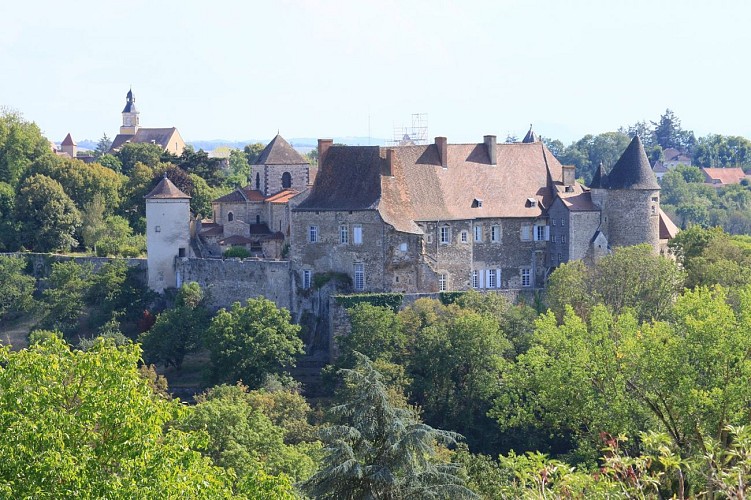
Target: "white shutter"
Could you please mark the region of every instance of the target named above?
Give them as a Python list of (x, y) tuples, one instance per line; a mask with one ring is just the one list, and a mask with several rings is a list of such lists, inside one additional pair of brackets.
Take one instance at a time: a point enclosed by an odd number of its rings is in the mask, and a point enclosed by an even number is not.
[(526, 241), (530, 239), (529, 235), (530, 227), (531, 226), (525, 225), (523, 227), (522, 225), (522, 230), (521, 239)]
[(496, 288), (501, 288), (501, 269), (497, 269), (495, 270), (496, 274)]
[(485, 288), (485, 272), (481, 270), (478, 271), (479, 277), (479, 288)]
[(549, 241), (549, 226), (546, 225), (545, 227), (544, 234), (545, 235), (544, 239), (545, 241)]

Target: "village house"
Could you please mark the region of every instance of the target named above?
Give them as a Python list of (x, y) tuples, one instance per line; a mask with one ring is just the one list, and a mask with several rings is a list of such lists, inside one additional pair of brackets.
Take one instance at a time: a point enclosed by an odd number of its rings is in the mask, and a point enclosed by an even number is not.
[(738, 184), (742, 181), (748, 179), (748, 177), (742, 168), (737, 167), (729, 168), (700, 168), (704, 176), (704, 182), (715, 187), (720, 187), (732, 184)]

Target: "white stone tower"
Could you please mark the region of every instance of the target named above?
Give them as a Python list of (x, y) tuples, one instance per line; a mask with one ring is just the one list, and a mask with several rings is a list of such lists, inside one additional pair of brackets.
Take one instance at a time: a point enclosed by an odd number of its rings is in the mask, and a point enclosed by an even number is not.
[(120, 134), (136, 135), (139, 125), (139, 113), (135, 106), (135, 99), (131, 89), (129, 90), (126, 96), (126, 104), (123, 110), (122, 115), (123, 120), (120, 129)]
[(190, 238), (190, 197), (179, 189), (165, 176), (151, 192), (145, 196), (146, 206), (146, 234), (148, 273), (148, 283), (150, 288), (161, 293), (165, 288), (178, 287), (177, 278), (175, 270), (175, 259), (179, 257), (187, 257), (189, 252)]

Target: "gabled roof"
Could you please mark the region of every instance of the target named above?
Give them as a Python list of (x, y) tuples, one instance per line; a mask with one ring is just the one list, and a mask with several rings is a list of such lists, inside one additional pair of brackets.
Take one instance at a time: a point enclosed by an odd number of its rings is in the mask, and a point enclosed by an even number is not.
[(302, 157), (281, 135), (277, 134), (265, 148), (253, 164), (258, 165), (289, 165), (308, 164), (309, 162)]
[(592, 180), (589, 186), (591, 188), (605, 188), (607, 181), (607, 174), (602, 163), (600, 163), (596, 170)]
[(176, 186), (165, 176), (157, 185), (153, 190), (144, 197), (146, 199), (190, 199), (191, 197), (183, 192)]
[(654, 165), (653, 168), (653, 172), (658, 173), (665, 173), (669, 171), (669, 169), (665, 166), (663, 162), (658, 160)]
[(233, 203), (256, 202), (263, 202), (265, 199), (264, 195), (259, 191), (251, 188), (250, 185), (243, 188), (236, 188), (233, 192), (213, 200), (212, 203)]
[(532, 126), (530, 123), (530, 128), (526, 135), (525, 136), (522, 141), (522, 143), (530, 143), (537, 142), (540, 140), (538, 135), (532, 130)]
[[(599, 211), (599, 208), (592, 202), (590, 192), (577, 183), (572, 186), (565, 186), (561, 183), (556, 183), (555, 187), (559, 198), (565, 208), (572, 212), (591, 211)], [(567, 192), (567, 188), (572, 189), (571, 191)]]
[(661, 189), (652, 170), (642, 143), (637, 134), (632, 140), (620, 158), (613, 167), (607, 176), (606, 188), (611, 189), (658, 190)]
[(68, 133), (63, 141), (62, 140), (61, 146), (73, 146), (77, 145), (73, 139), (70, 133)]
[[(390, 172), (387, 160), (387, 149), (374, 146), (329, 147), (309, 196), (294, 210), (303, 211), (326, 210), (378, 210), (383, 219), (400, 231), (419, 233), (418, 221), (456, 220), (497, 217), (538, 217), (553, 201), (552, 179), (561, 179), (562, 166), (541, 142), (531, 143), (496, 144), (496, 163), (491, 165), (485, 144), (447, 144), (447, 166), (443, 169), (439, 149), (435, 144), (427, 145), (398, 146), (391, 149), (393, 162)], [(482, 206), (473, 203), (475, 199), (483, 200)], [(529, 197), (534, 199), (539, 203), (528, 204)]]
[(126, 142), (137, 143), (154, 143), (166, 150), (174, 134), (178, 133), (175, 127), (167, 128), (138, 128), (135, 134), (118, 134), (113, 140), (110, 151), (117, 150), (121, 148)]
[(661, 208), (659, 211), (659, 239), (672, 239), (678, 234), (679, 230), (677, 227)]
[(728, 184), (737, 184), (747, 177), (745, 173), (741, 168), (735, 167), (731, 168), (703, 168), (701, 169), (705, 177), (705, 182), (715, 184), (727, 185)]
[(266, 198), (265, 201), (269, 203), (286, 203), (293, 197), (300, 193), (299, 191), (289, 188), (281, 191)]

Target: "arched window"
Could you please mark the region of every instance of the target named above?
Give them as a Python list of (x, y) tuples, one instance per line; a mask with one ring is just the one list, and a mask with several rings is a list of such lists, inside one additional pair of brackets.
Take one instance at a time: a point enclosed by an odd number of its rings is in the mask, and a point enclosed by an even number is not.
[(291, 174), (288, 172), (284, 172), (282, 176), (282, 188), (286, 189), (291, 187), (292, 181)]
[(260, 190), (260, 174), (258, 171), (256, 174), (256, 178), (255, 182), (256, 186), (256, 190)]
[(233, 212), (228, 212), (227, 217), (228, 221), (231, 222), (234, 220), (234, 216)]
[(260, 215), (256, 215), (256, 224), (260, 224)]

